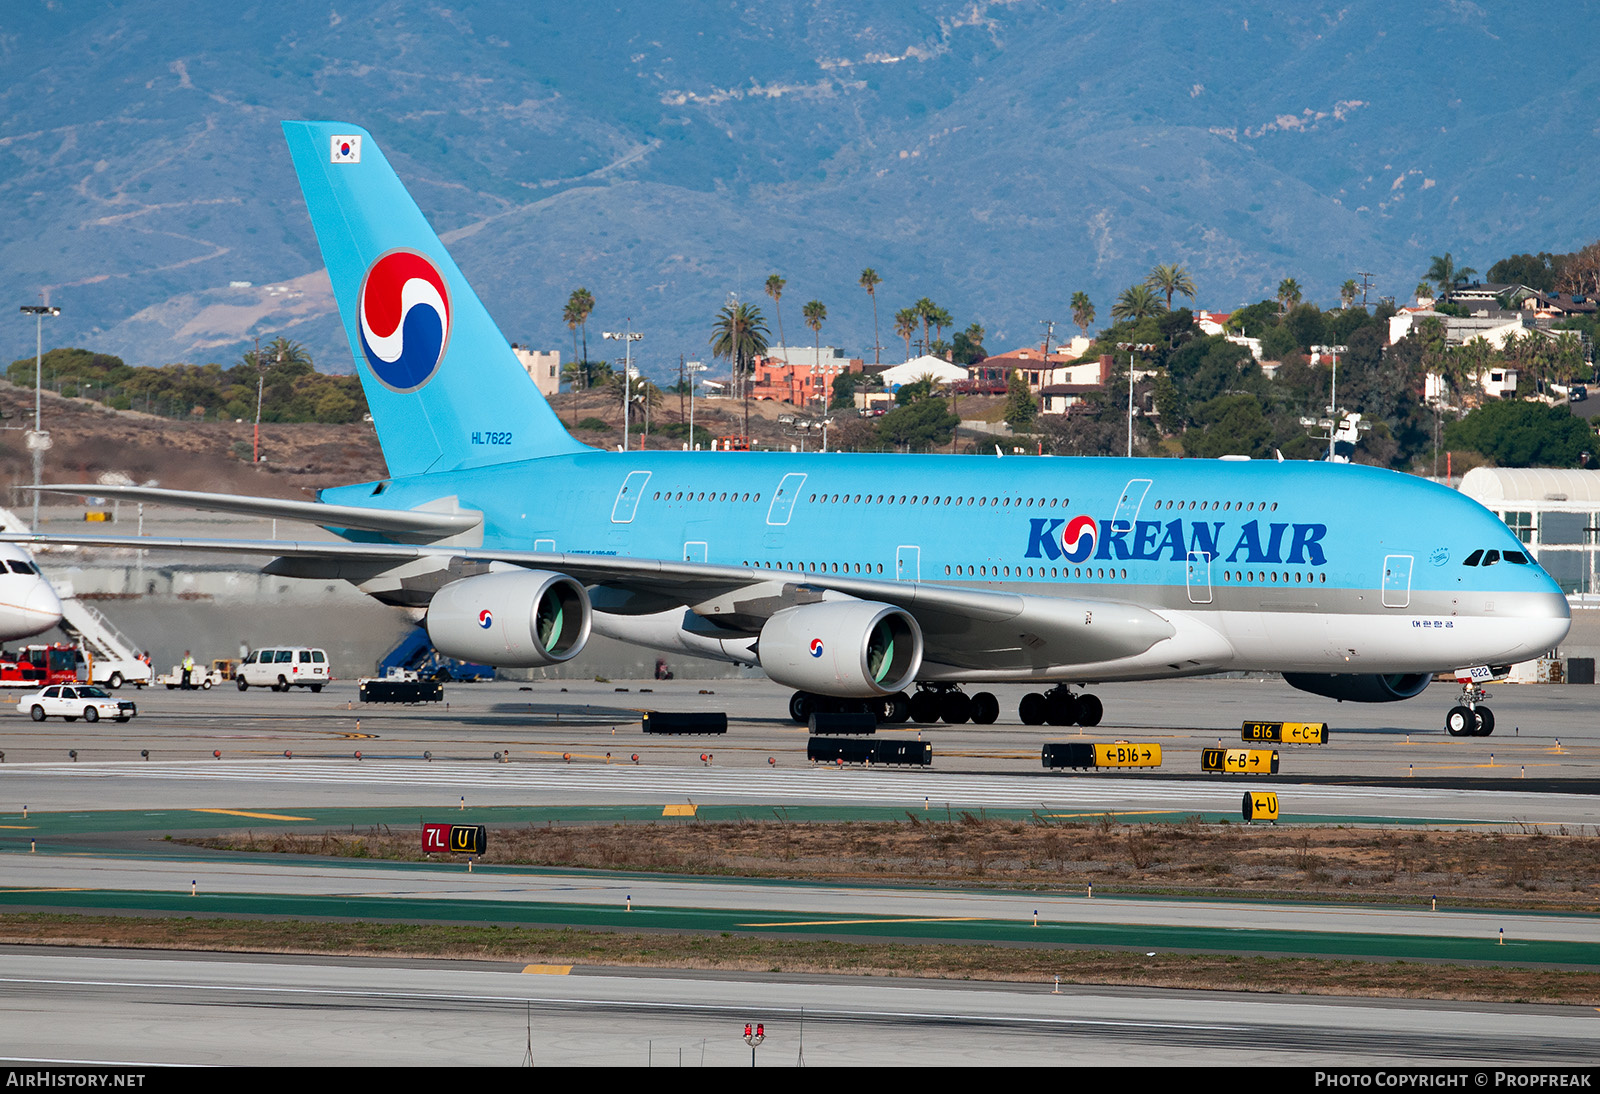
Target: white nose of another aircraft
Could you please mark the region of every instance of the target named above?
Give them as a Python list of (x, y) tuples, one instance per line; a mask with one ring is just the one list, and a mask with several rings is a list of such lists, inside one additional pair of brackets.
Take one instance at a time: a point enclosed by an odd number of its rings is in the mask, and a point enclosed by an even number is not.
[(0, 642), (38, 635), (53, 628), (62, 620), (62, 607), (59, 597), (26, 552), (12, 545), (0, 545), (0, 620)]

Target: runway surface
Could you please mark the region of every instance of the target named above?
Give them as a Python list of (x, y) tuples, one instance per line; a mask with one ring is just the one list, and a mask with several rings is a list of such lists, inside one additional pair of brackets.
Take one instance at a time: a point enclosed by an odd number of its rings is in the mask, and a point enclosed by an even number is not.
[[(145, 692), (129, 726), (0, 719), (0, 907), (163, 915), (252, 915), (519, 924), (1053, 946), (1091, 946), (1596, 966), (1600, 916), (1091, 897), (1086, 893), (1018, 893), (708, 880), (435, 864), (405, 866), (219, 855), (166, 844), (162, 834), (277, 826), (319, 830), (366, 815), (450, 821), (467, 809), (701, 806), (767, 817), (784, 808), (943, 813), (986, 811), (1053, 817), (1237, 817), (1245, 788), (1278, 792), (1286, 821), (1471, 825), (1590, 835), (1600, 826), (1600, 740), (1582, 688), (1510, 688), (1497, 713), (1512, 736), (1457, 740), (1388, 709), (1344, 707), (1257, 681), (1227, 680), (1100, 690), (1116, 724), (1089, 730), (1002, 725), (921, 728), (936, 750), (933, 768), (815, 767), (804, 760), (806, 732), (780, 715), (783, 693), (765, 684), (735, 681), (704, 685), (501, 684), (451, 688), (449, 707), (359, 708), (346, 685), (312, 694)], [(749, 1065), (743, 1021), (768, 1022), (762, 1064), (798, 1062), (803, 1007), (807, 1063), (1041, 1063), (1125, 1061), (1130, 1047), (1149, 1063), (1557, 1063), (1593, 1060), (1598, 1013), (1584, 1008), (1483, 1007), (1150, 991), (1050, 993), (1048, 985), (959, 985), (814, 977), (617, 973), (581, 968), (561, 977), (453, 962), (200, 958), (23, 949), (8, 953), (0, 985), (0, 1033), (44, 1059), (104, 1062), (281, 1062), (288, 1042), (309, 1062), (521, 1063), (532, 1021), (535, 1063), (700, 1063)], [(1320, 720), (1336, 727), (1328, 746), (1283, 748), (1278, 778), (1200, 777), (1199, 750), (1238, 742), (1238, 721), (1251, 717)], [(1037, 759), (1044, 740), (1157, 740), (1167, 760), (1158, 774), (1046, 773)], [(690, 710), (715, 704), (730, 714), (726, 737), (645, 738), (636, 706)]]
[(382, 1063), (399, 1066), (631, 1065), (749, 1067), (752, 1055), (742, 1036), (745, 1023), (762, 1022), (767, 1039), (756, 1053), (757, 1066), (1004, 1066), (1137, 1063), (1152, 1065), (1457, 1066), (1488, 1074), (1498, 1067), (1592, 1067), (1598, 1019), (1588, 1008), (1521, 1007), (1253, 996), (1231, 993), (1068, 988), (1052, 995), (1051, 986), (634, 971), (609, 973), (579, 968), (564, 976), (462, 962), (397, 965), (344, 959), (201, 957), (35, 952), (5, 948), (0, 1000), (6, 1018), (10, 1060), (235, 1065)]

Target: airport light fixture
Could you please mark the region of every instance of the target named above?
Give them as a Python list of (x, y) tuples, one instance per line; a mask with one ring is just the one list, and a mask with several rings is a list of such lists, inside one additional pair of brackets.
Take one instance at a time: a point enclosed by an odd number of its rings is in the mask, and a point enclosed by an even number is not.
[(688, 446), (690, 451), (695, 451), (694, 416), (694, 401), (695, 387), (697, 383), (696, 374), (706, 370), (707, 366), (703, 362), (697, 361), (691, 361), (686, 363), (684, 367), (689, 376), (689, 403), (690, 409)]
[[(1330, 400), (1327, 410), (1329, 416), (1335, 418), (1340, 417), (1336, 397), (1336, 388), (1338, 355), (1347, 351), (1348, 347), (1344, 345), (1313, 345), (1311, 350), (1320, 356), (1325, 354), (1331, 358)], [(1331, 429), (1329, 437), (1328, 460), (1332, 463), (1334, 456), (1334, 441)]]
[(1149, 352), (1155, 349), (1155, 344), (1120, 342), (1116, 344), (1118, 349), (1129, 351), (1129, 379), (1127, 421), (1127, 456), (1132, 457), (1134, 402), (1134, 375), (1135, 353), (1142, 352)]
[(50, 445), (50, 438), (42, 429), (42, 319), (47, 316), (58, 317), (61, 313), (60, 307), (47, 305), (25, 305), (20, 308), (22, 314), (35, 316), (36, 322), (36, 350), (35, 429), (25, 440), (33, 455), (34, 485), (33, 513), (31, 530), (37, 533), (39, 525), (40, 489), (42, 482), (43, 453)]
[(632, 370), (631, 359), (631, 344), (643, 338), (643, 334), (631, 330), (631, 317), (627, 321), (627, 330), (620, 332), (603, 332), (603, 339), (623, 341), (625, 350), (625, 363), (622, 388), (622, 397), (624, 413), (623, 452), (628, 451), (629, 445), (630, 411)]

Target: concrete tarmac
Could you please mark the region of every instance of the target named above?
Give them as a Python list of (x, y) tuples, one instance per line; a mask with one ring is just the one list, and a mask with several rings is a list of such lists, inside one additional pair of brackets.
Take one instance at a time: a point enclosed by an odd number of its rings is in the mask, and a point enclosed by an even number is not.
[(1055, 994), (1049, 985), (575, 968), (562, 975), (497, 963), (372, 961), (348, 958), (147, 954), (4, 947), (0, 989), (9, 1062), (106, 1064), (478, 1066), (752, 1066), (752, 1053), (742, 1036), (745, 1023), (762, 1022), (766, 1039), (753, 1056), (757, 1066), (1010, 1066), (1084, 1064), (1453, 1067), (1489, 1086), (1498, 1067), (1544, 1067), (1578, 1075), (1592, 1067), (1595, 1019), (1588, 1007), (1533, 1007), (1072, 987)]

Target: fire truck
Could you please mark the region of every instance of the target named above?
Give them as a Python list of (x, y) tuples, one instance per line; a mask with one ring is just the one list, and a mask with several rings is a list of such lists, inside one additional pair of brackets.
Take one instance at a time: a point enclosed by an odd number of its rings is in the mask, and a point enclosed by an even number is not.
[(0, 651), (0, 687), (21, 688), (34, 688), (64, 683), (72, 683), (78, 680), (80, 655), (78, 647), (70, 643), (57, 643), (49, 645), (29, 645), (15, 652)]

